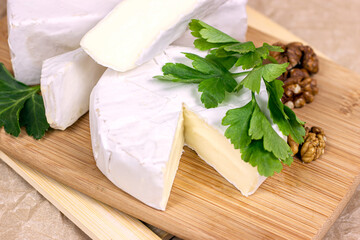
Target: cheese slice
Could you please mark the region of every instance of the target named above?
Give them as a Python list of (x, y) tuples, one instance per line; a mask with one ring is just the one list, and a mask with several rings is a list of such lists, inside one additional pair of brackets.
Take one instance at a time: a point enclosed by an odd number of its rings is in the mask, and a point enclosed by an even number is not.
[(44, 101), (45, 109), (47, 120), (52, 128), (63, 130), (73, 124), (77, 119), (88, 111), (89, 107), (89, 97), (93, 88), (104, 72), (105, 68), (95, 62), (80, 48), (78, 49), (46, 60), (43, 64), (41, 78), (41, 90)]
[(102, 65), (118, 71), (124, 72), (134, 68), (150, 60), (182, 35), (185, 31), (189, 22), (193, 18), (201, 18), (216, 10), (220, 6), (226, 2), (226, 0), (184, 0), (180, 1), (176, 0), (124, 0), (109, 14), (84, 36), (80, 43), (82, 48), (97, 62)]
[(80, 41), (84, 34), (92, 28), (122, 0), (76, 0), (72, 1), (68, 0), (33, 0), (29, 1), (19, 0), (7, 0), (7, 7), (9, 43), (11, 58), (16, 79), (24, 83), (31, 85), (40, 83), (40, 78), (42, 62), (47, 59), (66, 52), (79, 48)]
[[(228, 95), (225, 100), (218, 108), (206, 109), (200, 101), (200, 96), (197, 90), (197, 84), (185, 84), (161, 81), (153, 78), (153, 76), (162, 74), (161, 69), (166, 62), (180, 62), (188, 65), (191, 61), (185, 58), (180, 52), (191, 52), (201, 55), (207, 54), (191, 48), (171, 46), (153, 60), (134, 70), (122, 73), (108, 69), (99, 81), (91, 94), (90, 115), (90, 126), (94, 156), (99, 169), (117, 186), (146, 204), (157, 209), (165, 210), (182, 151), (184, 142), (198, 153), (200, 157), (212, 166), (247, 197), (255, 191), (266, 178), (259, 175), (257, 169), (241, 159), (240, 151), (235, 149), (228, 139), (223, 136), (226, 128), (220, 124), (227, 110), (243, 106), (251, 100), (251, 92), (244, 88), (239, 93)], [(256, 97), (263, 112), (268, 116), (267, 102), (268, 96), (263, 83), (260, 93)], [(274, 129), (283, 137), (275, 124)]]

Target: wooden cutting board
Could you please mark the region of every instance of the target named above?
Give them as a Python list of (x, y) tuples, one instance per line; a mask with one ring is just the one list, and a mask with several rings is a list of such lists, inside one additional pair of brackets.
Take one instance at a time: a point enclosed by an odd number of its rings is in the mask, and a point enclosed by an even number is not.
[[(12, 158), (19, 160), (55, 179), (111, 206), (183, 238), (192, 239), (319, 239), (323, 236), (349, 200), (360, 180), (360, 149), (359, 145), (360, 135), (360, 102), (360, 77), (353, 73), (325, 59), (321, 59), (321, 72), (315, 76), (319, 83), (320, 93), (316, 97), (314, 103), (296, 111), (301, 119), (324, 128), (327, 135), (328, 143), (325, 155), (319, 160), (311, 164), (303, 164), (296, 161), (290, 168), (286, 166), (283, 172), (267, 180), (253, 196), (245, 198), (230, 184), (200, 159), (188, 148), (183, 155), (170, 197), (167, 210), (163, 212), (148, 207), (117, 188), (104, 177), (97, 168), (92, 157), (88, 121), (88, 116), (84, 117), (72, 127), (64, 132), (51, 130), (43, 140), (36, 141), (22, 133), (19, 138), (14, 138), (0, 131), (0, 150)], [(257, 43), (278, 41), (277, 40), (250, 27), (247, 38)], [(0, 50), (0, 61), (9, 66), (8, 52)]]

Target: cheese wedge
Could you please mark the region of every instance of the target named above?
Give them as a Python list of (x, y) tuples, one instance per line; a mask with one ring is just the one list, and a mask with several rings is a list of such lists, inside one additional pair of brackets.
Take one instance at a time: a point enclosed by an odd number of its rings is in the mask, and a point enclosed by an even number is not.
[(42, 62), (47, 59), (72, 50), (79, 48), (80, 41), (84, 34), (92, 28), (122, 0), (45, 0), (33, 0), (29, 1), (25, 0), (7, 0), (7, 9), (9, 38), (8, 38), (11, 55), (11, 59), (16, 79), (24, 83), (31, 85), (40, 83), (40, 78)]
[(105, 68), (95, 62), (80, 48), (78, 49), (44, 61), (42, 69), (41, 80), (41, 90), (44, 101), (46, 116), (48, 122), (52, 128), (63, 130), (74, 123), (77, 119), (88, 111), (89, 107), (89, 97), (93, 88), (104, 72)]
[(180, 1), (176, 0), (124, 0), (109, 14), (84, 36), (80, 43), (82, 48), (97, 62), (102, 65), (118, 71), (124, 72), (146, 63), (177, 39), (185, 32), (188, 24), (192, 18), (201, 18), (216, 10), (220, 6), (226, 2), (226, 0), (184, 0)]
[[(235, 149), (228, 139), (223, 136), (226, 128), (220, 124), (227, 110), (243, 106), (251, 100), (251, 93), (245, 88), (238, 93), (227, 96), (226, 100), (219, 107), (211, 109), (204, 108), (199, 95), (196, 84), (185, 84), (161, 81), (153, 78), (153, 76), (162, 74), (161, 69), (166, 62), (180, 62), (188, 65), (191, 61), (185, 58), (181, 52), (191, 52), (201, 55), (207, 54), (191, 48), (179, 47), (170, 47), (153, 60), (131, 71), (121, 73), (108, 69), (99, 81), (91, 94), (90, 113), (90, 126), (94, 156), (99, 169), (117, 186), (146, 204), (157, 209), (165, 210), (182, 151), (184, 142), (196, 151), (198, 155), (214, 168), (246, 196), (256, 191), (265, 178), (259, 175), (257, 169), (242, 160), (240, 151)], [(264, 84), (256, 97), (263, 112), (268, 115), (267, 102), (268, 96)], [(283, 137), (275, 124), (274, 129)]]

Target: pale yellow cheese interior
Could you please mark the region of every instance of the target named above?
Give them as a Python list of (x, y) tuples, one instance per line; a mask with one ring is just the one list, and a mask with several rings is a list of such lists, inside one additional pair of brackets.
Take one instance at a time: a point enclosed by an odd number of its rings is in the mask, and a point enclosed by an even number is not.
[(183, 110), (183, 114), (180, 114), (179, 120), (170, 156), (164, 174), (164, 183), (163, 196), (160, 208), (165, 209), (171, 190), (172, 185), (176, 174), (183, 149), (184, 143), (197, 152), (198, 155), (238, 189), (240, 190), (243, 195), (247, 196), (251, 194), (255, 191), (265, 178), (259, 175), (256, 167), (253, 167), (241, 159), (240, 151), (234, 147), (226, 137), (217, 130), (208, 124), (196, 114), (184, 107)]
[(178, 167), (181, 156), (183, 151), (184, 141), (184, 119), (183, 114), (180, 114), (175, 136), (174, 137), (173, 143), (170, 156), (166, 166), (164, 181), (164, 187), (163, 191), (162, 200), (160, 204), (162, 209), (165, 209), (171, 190), (173, 183)]
[(216, 129), (210, 126), (203, 120), (194, 113), (184, 107), (185, 143), (191, 148), (196, 151), (198, 155), (216, 170), (225, 178), (237, 188), (246, 196), (253, 193), (265, 178), (259, 176), (257, 168), (252, 166), (241, 159), (241, 155), (239, 149), (235, 149), (228, 139)]

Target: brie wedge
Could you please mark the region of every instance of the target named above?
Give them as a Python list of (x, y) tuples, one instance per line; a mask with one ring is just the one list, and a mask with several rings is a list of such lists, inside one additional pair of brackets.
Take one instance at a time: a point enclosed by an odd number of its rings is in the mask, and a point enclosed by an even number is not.
[(74, 123), (77, 119), (88, 111), (89, 107), (89, 97), (93, 88), (104, 72), (105, 68), (95, 62), (80, 48), (78, 49), (46, 60), (43, 64), (41, 78), (41, 90), (44, 101), (46, 116), (48, 122), (52, 128), (63, 130)]
[[(251, 100), (251, 92), (244, 88), (237, 94), (228, 95), (225, 101), (217, 108), (207, 109), (202, 106), (196, 84), (185, 84), (161, 81), (153, 78), (153, 76), (162, 74), (161, 69), (166, 62), (178, 62), (186, 64), (191, 62), (180, 52), (192, 52), (202, 56), (206, 54), (192, 48), (178, 47), (171, 46), (153, 60), (131, 71), (121, 73), (108, 69), (101, 78), (91, 94), (90, 113), (90, 126), (94, 156), (98, 167), (116, 186), (148, 205), (157, 209), (164, 210), (166, 206), (183, 148), (184, 142), (196, 151), (200, 157), (213, 167), (247, 197), (255, 191), (266, 178), (259, 175), (257, 169), (241, 159), (241, 155), (224, 135), (226, 128), (220, 123), (228, 110), (243, 106)], [(256, 97), (263, 112), (268, 116), (267, 102), (268, 96), (264, 84)], [(283, 137), (275, 124), (274, 129)]]
[(83, 37), (80, 44), (83, 49), (97, 62), (102, 65), (118, 71), (124, 72), (146, 63), (177, 39), (185, 32), (188, 24), (192, 18), (201, 18), (216, 10), (220, 6), (226, 2), (226, 0), (184, 0), (180, 1), (176, 0), (124, 0), (119, 4), (101, 21)]
[(33, 0), (29, 1), (23, 0), (8, 0), (7, 7), (9, 42), (12, 63), (16, 79), (26, 84), (31, 85), (40, 83), (40, 78), (42, 62), (47, 59), (66, 52), (79, 48), (80, 41), (84, 34), (93, 27), (122, 0), (45, 0)]

